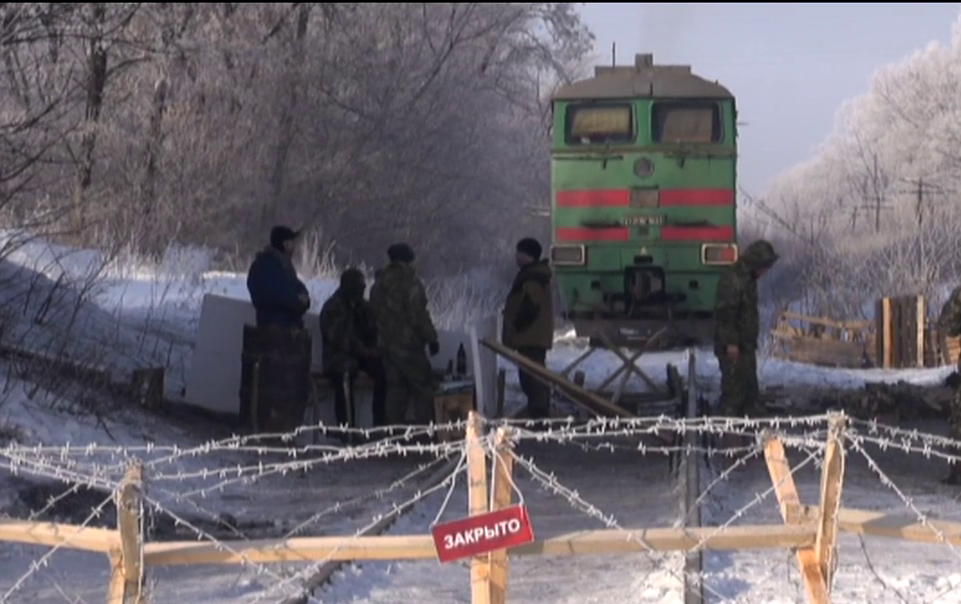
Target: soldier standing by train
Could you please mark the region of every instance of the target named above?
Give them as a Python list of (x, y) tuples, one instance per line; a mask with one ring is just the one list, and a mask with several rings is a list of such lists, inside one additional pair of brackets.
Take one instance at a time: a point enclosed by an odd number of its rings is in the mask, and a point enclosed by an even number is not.
[[(941, 310), (938, 322), (938, 328), (941, 336), (954, 337), (961, 335), (961, 285), (953, 290)], [(949, 435), (952, 440), (961, 441), (961, 384), (956, 384), (949, 415)], [(949, 465), (950, 473), (942, 482), (946, 484), (961, 485), (961, 462)], [(961, 358), (959, 358), (959, 371), (961, 371)]]
[(432, 367), (424, 348), (434, 357), (439, 351), (438, 336), (428, 309), (426, 291), (412, 264), (415, 259), (414, 251), (405, 243), (390, 245), (388, 251), (389, 265), (376, 272), (370, 295), (370, 305), (374, 316), (387, 382), (387, 419), (390, 424), (404, 423), (408, 406), (412, 406), (415, 424), (428, 424), (433, 418), (433, 404), (435, 385)]
[(364, 298), (366, 283), (363, 273), (355, 268), (348, 268), (340, 275), (340, 286), (323, 305), (319, 318), (323, 349), (323, 372), (334, 387), (335, 397), (335, 416), (339, 425), (356, 426), (347, 413), (348, 404), (354, 409), (354, 381), (358, 371), (362, 371), (372, 378), (374, 386), (372, 404), (372, 422), (375, 427), (385, 425), (386, 378), (378, 350), (376, 330), (368, 302)]
[[(516, 247), (516, 262), (519, 269), (507, 298), (503, 311), (502, 344), (541, 366), (545, 366), (547, 351), (552, 348), (554, 331), (553, 314), (553, 304), (550, 285), (552, 272), (546, 260), (541, 259), (542, 247), (534, 238), (526, 238), (519, 241)], [(531, 420), (541, 420), (549, 417), (550, 405), (550, 388), (527, 372), (519, 370), (520, 385), (528, 400), (528, 413)]]
[(778, 257), (772, 245), (767, 240), (757, 240), (750, 245), (721, 277), (716, 290), (714, 347), (721, 374), (721, 395), (719, 403), (720, 414), (730, 417), (741, 417), (762, 412), (757, 374), (756, 352), (759, 334), (759, 320), (757, 282), (777, 261)]

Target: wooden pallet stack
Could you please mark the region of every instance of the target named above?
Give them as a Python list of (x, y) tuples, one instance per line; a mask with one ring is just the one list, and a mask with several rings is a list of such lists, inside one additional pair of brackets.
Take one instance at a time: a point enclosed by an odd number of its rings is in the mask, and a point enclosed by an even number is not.
[(787, 311), (779, 313), (772, 334), (774, 341), (773, 356), (794, 361), (832, 367), (857, 368), (873, 367), (889, 369), (932, 367), (957, 364), (961, 345), (958, 337), (944, 338), (925, 315), (925, 300), (923, 296), (883, 297), (875, 303), (875, 316), (873, 321), (857, 320), (844, 321), (831, 318), (808, 316)]
[(876, 366), (882, 368), (908, 368), (925, 366), (925, 342), (926, 338), (925, 303), (923, 296), (903, 296), (878, 299), (875, 305)]

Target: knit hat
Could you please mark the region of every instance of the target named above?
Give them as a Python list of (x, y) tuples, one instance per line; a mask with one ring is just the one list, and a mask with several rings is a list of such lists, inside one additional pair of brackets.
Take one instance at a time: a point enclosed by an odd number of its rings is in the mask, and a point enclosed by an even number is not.
[(415, 259), (415, 254), (411, 247), (405, 243), (395, 243), (388, 248), (387, 253), (388, 257), (391, 262), (397, 262), (412, 263)]
[(270, 246), (278, 250), (283, 250), (283, 244), (287, 241), (296, 239), (301, 234), (297, 231), (295, 231), (288, 227), (280, 225), (272, 227), (270, 234)]
[(516, 251), (524, 254), (536, 260), (540, 259), (542, 252), (542, 247), (536, 239), (527, 237), (520, 240), (517, 244)]

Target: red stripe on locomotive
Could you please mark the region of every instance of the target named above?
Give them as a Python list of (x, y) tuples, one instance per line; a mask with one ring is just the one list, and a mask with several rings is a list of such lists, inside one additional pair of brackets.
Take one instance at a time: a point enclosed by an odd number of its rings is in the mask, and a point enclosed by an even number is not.
[(666, 189), (659, 192), (659, 206), (725, 206), (734, 204), (734, 192), (729, 189)]
[(558, 207), (608, 207), (629, 206), (629, 191), (625, 190), (608, 189), (606, 190), (594, 190), (560, 191), (555, 194), (555, 202)]
[(614, 227), (608, 228), (587, 228), (565, 227), (559, 227), (555, 229), (555, 241), (572, 242), (599, 241), (627, 241), (629, 238), (629, 232), (627, 228)]
[(733, 227), (727, 226), (701, 227), (671, 226), (664, 226), (660, 228), (660, 241), (718, 241), (725, 242), (733, 240), (734, 236), (734, 232)]

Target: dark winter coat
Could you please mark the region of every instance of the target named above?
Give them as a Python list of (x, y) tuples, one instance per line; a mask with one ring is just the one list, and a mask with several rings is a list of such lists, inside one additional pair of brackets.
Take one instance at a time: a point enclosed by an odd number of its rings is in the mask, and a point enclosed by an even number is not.
[(509, 348), (533, 348), (548, 349), (552, 348), (554, 331), (553, 302), (550, 284), (552, 272), (545, 260), (539, 260), (522, 267), (518, 272), (508, 295), (503, 312), (502, 343)]
[(319, 318), (323, 349), (323, 365), (325, 373), (341, 373), (356, 368), (358, 359), (365, 351), (374, 349), (376, 345), (376, 331), (368, 302), (361, 297), (353, 299), (339, 288), (324, 304)]
[(290, 259), (276, 249), (268, 247), (257, 254), (250, 267), (247, 278), (247, 286), (251, 301), (256, 311), (257, 327), (274, 326), (289, 328), (303, 328), (303, 317), (309, 307), (309, 301), (305, 304), (298, 296), (308, 294), (307, 288), (299, 279)]
[(723, 353), (727, 346), (736, 345), (742, 353), (756, 352), (759, 334), (759, 321), (757, 283), (757, 270), (772, 266), (778, 258), (771, 244), (764, 240), (758, 240), (751, 244), (738, 259), (720, 278), (716, 289), (715, 308), (715, 328), (714, 343), (716, 352)]
[(396, 355), (411, 354), (422, 355), (428, 344), (438, 342), (438, 336), (429, 311), (425, 288), (412, 266), (399, 262), (392, 262), (386, 267), (375, 272), (375, 281), (370, 290), (370, 306), (375, 318), (379, 345)]

